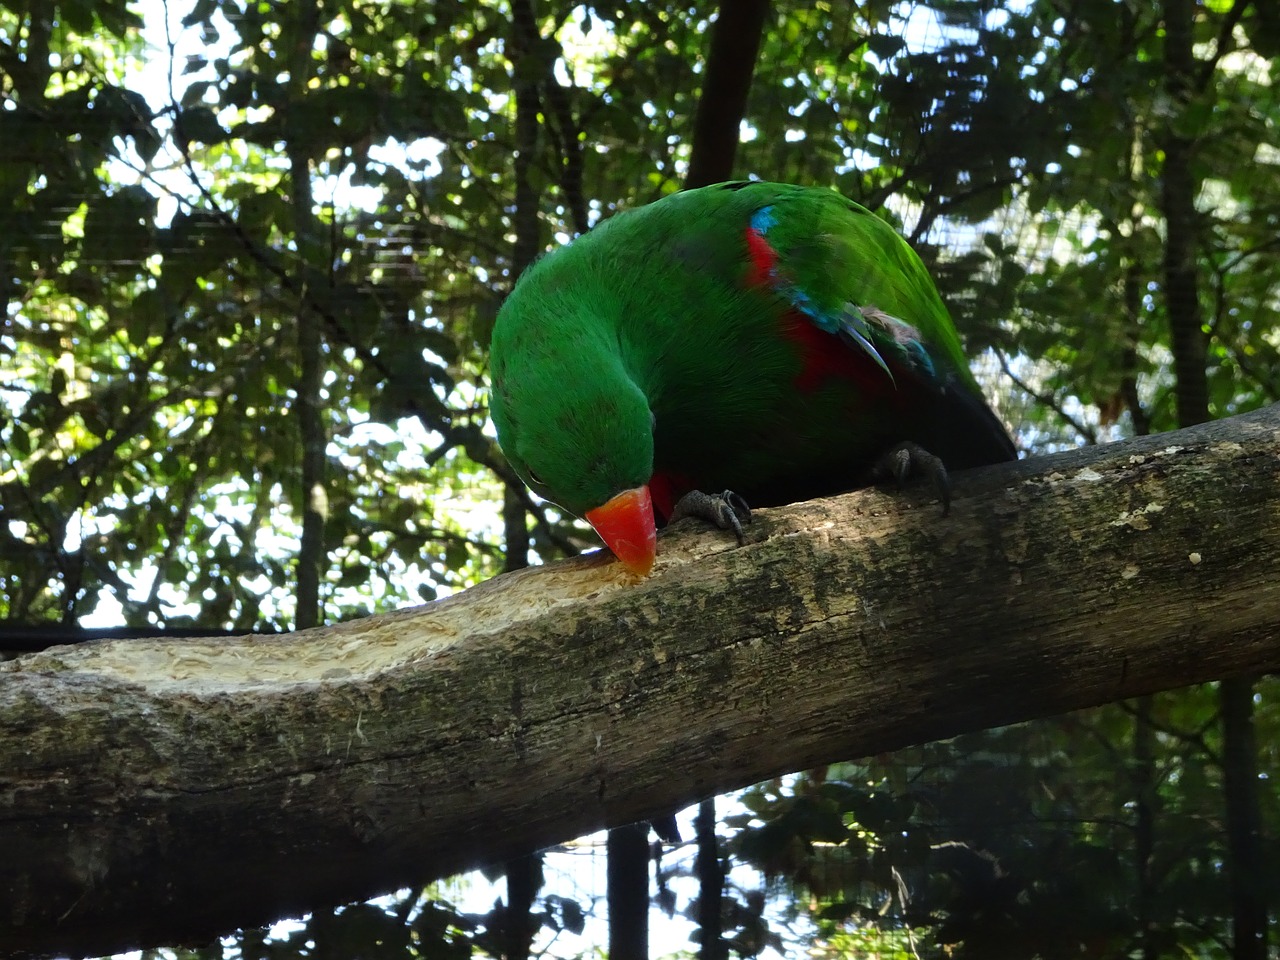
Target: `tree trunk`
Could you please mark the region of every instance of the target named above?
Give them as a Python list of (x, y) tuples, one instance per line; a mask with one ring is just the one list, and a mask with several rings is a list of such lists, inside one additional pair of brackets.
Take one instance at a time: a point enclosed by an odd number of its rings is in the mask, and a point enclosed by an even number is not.
[[(307, 130), (291, 129), (287, 146), (290, 168), (290, 195), (296, 226), (299, 256), (298, 265), (297, 343), (299, 358), (296, 407), (301, 451), (301, 503), (302, 529), (297, 563), (296, 626), (300, 629), (316, 626), (321, 620), (320, 582), (322, 566), (325, 560), (324, 529), (328, 511), (325, 484), (326, 438), (321, 410), (322, 356), (321, 319), (311, 305), (319, 294), (315, 287), (324, 273), (320, 268), (324, 253), (315, 216), (309, 156), (300, 144), (307, 143)], [(313, 47), (319, 26), (319, 10), (315, 0), (304, 0), (295, 6), (292, 14), (298, 21), (294, 28), (295, 43), (290, 53), (290, 99), (299, 104), (305, 99), (312, 72)]]
[(789, 771), (1216, 678), (1247, 676), (1280, 668), (1280, 406), (1180, 432), (960, 474), (950, 516), (924, 491), (867, 491), (758, 513), (746, 543), (687, 522), (664, 534), (654, 576), (636, 582), (607, 557), (593, 555), (505, 575), (430, 606), (294, 634), (211, 640), (120, 640), (51, 649), (0, 666), (0, 952), (95, 953), (201, 938), (508, 859), (599, 828), (628, 823)]
[(712, 29), (702, 88), (694, 121), (693, 148), (685, 181), (685, 188), (702, 186), (724, 180), (732, 176), (740, 132), (769, 6), (769, 0), (724, 0), (720, 5), (717, 20)]
[(721, 860), (718, 837), (715, 799), (701, 801), (695, 823), (695, 830), (697, 845), (696, 870), (699, 882), (699, 894), (697, 914), (700, 938), (699, 960), (727, 960), (728, 950), (723, 938), (723, 914), (722, 907), (725, 873)]
[(1134, 855), (1136, 895), (1135, 902), (1142, 960), (1158, 960), (1158, 947), (1155, 936), (1157, 926), (1154, 920), (1156, 887), (1152, 875), (1153, 856), (1155, 847), (1155, 827), (1159, 807), (1155, 763), (1156, 732), (1152, 722), (1153, 697), (1149, 695), (1137, 699), (1134, 720), (1133, 745)]
[(543, 878), (542, 869), (542, 857), (538, 854), (530, 854), (509, 860), (505, 864), (507, 899), (504, 921), (504, 960), (526, 960), (530, 955), (533, 940), (537, 932), (533, 923), (532, 908)]
[(1263, 836), (1257, 768), (1257, 747), (1253, 724), (1254, 684), (1250, 677), (1236, 677), (1220, 683), (1220, 700), (1223, 723), (1223, 766), (1227, 832), (1232, 868), (1230, 877), (1233, 923), (1233, 957), (1237, 960), (1266, 960), (1268, 952), (1267, 866), (1263, 856)]
[(1164, 268), (1166, 308), (1169, 320), (1175, 373), (1178, 420), (1182, 427), (1208, 421), (1207, 347), (1198, 297), (1196, 199), (1199, 186), (1191, 168), (1194, 142), (1183, 134), (1179, 120), (1192, 98), (1194, 77), (1193, 24), (1196, 0), (1164, 0), (1165, 46), (1165, 90), (1176, 112), (1162, 141), (1165, 155), (1161, 176), (1162, 192), (1161, 203), (1166, 223)]
[(649, 863), (648, 822), (630, 824), (612, 829), (607, 834), (607, 902), (609, 929), (609, 960), (648, 960)]

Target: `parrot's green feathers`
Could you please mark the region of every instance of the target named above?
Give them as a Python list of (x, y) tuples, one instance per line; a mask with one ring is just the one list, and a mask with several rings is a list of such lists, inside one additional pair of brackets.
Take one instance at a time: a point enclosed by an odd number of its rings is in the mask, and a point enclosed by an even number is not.
[[(493, 388), (490, 408), (504, 453), (523, 480), (540, 495), (580, 516), (620, 490), (645, 484), (653, 471), (652, 419), (646, 397), (626, 372), (615, 349), (602, 342), (590, 316), (562, 329), (501, 322), (495, 329), (491, 354)], [(570, 297), (528, 289), (531, 307), (566, 319), (583, 306)]]
[(581, 515), (625, 490), (649, 484), (659, 515), (668, 515), (674, 498), (689, 489), (735, 489), (755, 506), (844, 490), (864, 482), (875, 459), (900, 440), (917, 442), (957, 469), (1014, 457), (1008, 434), (984, 403), (968, 369), (955, 329), (922, 262), (886, 222), (829, 190), (744, 181), (677, 193), (633, 212), (618, 215), (527, 269), (499, 313), (492, 344), (492, 411), (500, 443), (515, 469), (538, 493)]

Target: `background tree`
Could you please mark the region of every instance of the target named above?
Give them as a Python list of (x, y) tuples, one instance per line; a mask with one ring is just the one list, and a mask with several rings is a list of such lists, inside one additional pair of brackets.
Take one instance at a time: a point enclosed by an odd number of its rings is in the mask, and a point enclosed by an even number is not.
[[(506, 467), (486, 425), (485, 348), (495, 309), (518, 271), (544, 247), (699, 177), (699, 119), (738, 115), (715, 85), (715, 5), (314, 1), (284, 4), (15, 0), (0, 3), (0, 283), (7, 305), (0, 338), (0, 614), (7, 622), (71, 628), (94, 620), (138, 628), (280, 629), (340, 620), (454, 590), (524, 561), (574, 553), (592, 543), (584, 530), (529, 494)], [(1163, 5), (876, 1), (769, 5), (740, 124), (735, 174), (831, 185), (899, 222), (931, 265), (994, 399), (1028, 453), (1159, 430), (1280, 400), (1276, 317), (1280, 284), (1280, 115), (1273, 84), (1280, 18), (1264, 0), (1167, 0)], [(694, 905), (688, 847), (663, 855), (656, 902), (674, 913), (688, 908), (738, 956), (778, 943), (839, 957), (872, 948), (1010, 955), (1266, 955), (1266, 921), (1276, 910), (1276, 684), (1258, 682), (1199, 688), (872, 758), (761, 785), (719, 805), (728, 868), (719, 912)], [(282, 956), (404, 949), (517, 954), (506, 918), (523, 913), (538, 946), (568, 956), (596, 937), (590, 901), (549, 854), (546, 887), (490, 909), (483, 879), (316, 915), (294, 933), (238, 935), (245, 954)], [(706, 817), (698, 832), (704, 871), (713, 872)]]

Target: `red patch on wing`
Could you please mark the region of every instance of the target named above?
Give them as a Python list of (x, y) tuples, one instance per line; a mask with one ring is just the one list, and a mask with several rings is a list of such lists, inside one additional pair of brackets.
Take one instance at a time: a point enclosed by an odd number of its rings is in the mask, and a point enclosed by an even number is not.
[(688, 478), (664, 471), (655, 471), (648, 484), (655, 513), (661, 516), (663, 525), (671, 515), (675, 505), (681, 497), (695, 488), (696, 484)]
[(778, 258), (776, 251), (768, 243), (761, 232), (749, 227), (746, 231), (745, 238), (750, 264), (747, 280), (748, 284), (755, 287), (766, 286), (772, 283)]
[[(795, 381), (796, 388), (804, 392), (810, 392), (830, 380), (852, 381), (867, 397), (888, 396), (897, 392), (894, 385), (879, 366), (862, 352), (822, 329), (797, 309), (787, 309), (782, 319), (783, 334), (801, 351), (802, 368)], [(750, 227), (744, 232), (749, 261), (747, 284), (757, 287), (771, 287), (776, 284), (778, 255), (760, 231)], [(658, 492), (653, 492), (655, 508), (662, 509), (659, 505)]]
[(782, 329), (785, 337), (798, 348), (801, 356), (801, 370), (794, 382), (799, 391), (810, 392), (834, 380), (853, 384), (866, 400), (892, 398), (902, 393), (879, 365), (862, 351), (820, 328), (809, 318), (799, 311), (792, 309), (786, 311), (782, 319)]

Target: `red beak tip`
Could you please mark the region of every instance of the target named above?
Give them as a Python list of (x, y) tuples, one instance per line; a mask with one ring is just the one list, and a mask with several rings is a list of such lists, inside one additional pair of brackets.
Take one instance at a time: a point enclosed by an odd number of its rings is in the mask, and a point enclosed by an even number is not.
[[(649, 575), (656, 561), (656, 552), (645, 555), (642, 551), (638, 550), (628, 555), (620, 555), (615, 549), (615, 554), (626, 569), (637, 576), (643, 578)], [(626, 548), (632, 548), (632, 544), (626, 544)]]
[(586, 517), (619, 561), (633, 574), (644, 578), (651, 572), (656, 556), (656, 531), (651, 498), (647, 486), (621, 491), (601, 507), (587, 512)]

